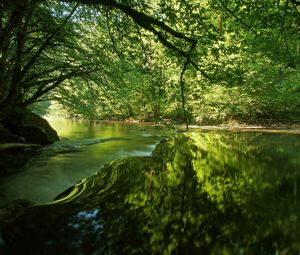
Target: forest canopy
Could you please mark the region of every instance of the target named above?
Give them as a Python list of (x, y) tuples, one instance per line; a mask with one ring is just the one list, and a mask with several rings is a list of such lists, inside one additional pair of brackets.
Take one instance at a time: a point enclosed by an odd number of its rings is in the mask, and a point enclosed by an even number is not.
[(1, 1), (0, 31), (0, 112), (16, 107), (29, 108), (40, 113), (47, 111), (50, 105), (58, 105), (68, 116), (92, 119), (126, 119), (131, 118), (146, 121), (168, 121), (202, 123), (221, 123), (230, 121), (253, 122), (273, 119), (283, 121), (299, 120), (300, 98), (299, 64), (300, 60), (300, 2), (295, 0), (263, 0), (259, 1), (223, 0), (195, 0), (191, 1), (175, 0), (170, 1), (98, 0), (65, 1), (16, 0), (12, 1)]

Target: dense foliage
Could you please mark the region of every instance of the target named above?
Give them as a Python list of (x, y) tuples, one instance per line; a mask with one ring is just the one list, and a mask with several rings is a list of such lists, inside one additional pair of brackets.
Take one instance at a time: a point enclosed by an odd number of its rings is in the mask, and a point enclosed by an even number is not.
[(71, 117), (80, 117), (92, 119), (127, 119), (176, 121), (180, 122), (215, 123), (233, 121), (254, 122), (272, 119), (280, 121), (298, 120), (300, 112), (299, 83), (300, 43), (300, 2), (288, 0), (235, 1), (223, 0), (197, 0), (189, 1), (175, 0), (135, 1), (131, 0), (109, 1), (61, 1), (15, 0), (1, 2), (0, 31), (0, 109), (16, 106), (29, 107), (42, 113), (55, 103)]

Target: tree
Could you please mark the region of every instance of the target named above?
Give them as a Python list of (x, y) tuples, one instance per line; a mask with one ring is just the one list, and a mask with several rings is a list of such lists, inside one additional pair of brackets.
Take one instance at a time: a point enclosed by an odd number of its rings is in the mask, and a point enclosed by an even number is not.
[[(223, 121), (232, 118), (248, 119), (250, 114), (256, 117), (270, 117), (270, 112), (276, 105), (270, 103), (273, 97), (267, 96), (272, 94), (282, 98), (291, 96), (293, 89), (283, 90), (279, 88), (287, 77), (292, 81), (299, 63), (299, 18), (297, 1), (279, 1), (265, 0), (257, 2), (249, 1), (189, 1), (175, 0), (169, 1), (157, 0), (150, 4), (145, 1), (134, 1), (80, 0), (58, 1), (17, 0), (1, 3), (0, 62), (0, 116), (5, 126), (9, 127), (7, 120), (14, 108), (24, 108), (39, 101), (53, 99), (90, 116), (91, 107), (114, 109), (106, 105), (127, 105), (126, 109), (119, 108), (114, 112), (123, 117), (136, 116), (135, 109), (144, 109), (143, 118), (152, 117), (156, 119), (170, 116), (187, 121), (188, 115), (195, 121), (205, 114), (207, 104), (213, 104)], [(205, 94), (213, 93), (218, 86), (223, 91), (228, 91), (228, 98), (220, 103), (210, 102), (205, 98)], [(297, 101), (291, 108), (283, 104), (288, 100), (280, 100), (280, 107), (286, 109), (278, 115), (296, 110)], [(231, 97), (240, 93), (244, 95), (239, 104)], [(68, 88), (79, 93), (67, 94)], [(92, 103), (81, 102), (92, 98)], [(103, 98), (102, 103), (96, 103), (99, 98)], [(177, 110), (180, 103), (183, 111)], [(154, 62), (147, 68), (148, 61)], [(211, 97), (215, 102), (220, 98)], [(256, 111), (248, 110), (254, 106)], [(299, 89), (297, 83), (294, 89)]]

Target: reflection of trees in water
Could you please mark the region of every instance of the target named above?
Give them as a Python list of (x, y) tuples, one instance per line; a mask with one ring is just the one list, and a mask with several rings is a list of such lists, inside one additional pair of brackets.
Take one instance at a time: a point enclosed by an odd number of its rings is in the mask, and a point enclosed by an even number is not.
[[(147, 181), (151, 183), (151, 195), (144, 193), (140, 195), (139, 199), (129, 199), (135, 206), (140, 205), (147, 220), (143, 228), (151, 237), (151, 247), (155, 253), (163, 250), (167, 253), (174, 251), (191, 254), (199, 251), (219, 254), (228, 252), (235, 253), (243, 251), (242, 254), (249, 252), (273, 254), (277, 251), (293, 252), (293, 240), (297, 237), (296, 226), (298, 222), (299, 206), (293, 202), (296, 198), (289, 186), (294, 187), (295, 179), (287, 176), (288, 166), (278, 166), (276, 160), (277, 154), (272, 154), (276, 149), (265, 154), (265, 147), (256, 147), (262, 144), (254, 144), (255, 140), (259, 140), (259, 135), (206, 133), (208, 134), (192, 134), (188, 136), (178, 136), (175, 140), (157, 148), (155, 155), (164, 159), (162, 172), (159, 166)], [(163, 146), (169, 146), (168, 151)], [(289, 187), (283, 190), (283, 185)]]
[[(271, 137), (259, 134), (215, 133), (192, 133), (188, 135), (180, 135), (167, 141), (161, 142), (154, 152), (152, 157), (135, 157), (116, 161), (107, 166), (96, 175), (80, 183), (60, 197), (60, 199), (52, 204), (33, 208), (25, 214), (15, 223), (19, 233), (23, 231), (23, 237), (15, 240), (11, 244), (28, 245), (33, 240), (47, 250), (46, 254), (54, 254), (58, 252), (85, 254), (236, 254), (295, 254), (299, 249), (299, 197), (296, 189), (299, 182), (299, 174), (296, 170), (299, 165), (299, 156), (290, 156), (283, 144), (290, 146), (289, 142), (285, 140), (280, 143), (274, 139), (270, 142)], [(54, 233), (49, 236), (49, 229)]]

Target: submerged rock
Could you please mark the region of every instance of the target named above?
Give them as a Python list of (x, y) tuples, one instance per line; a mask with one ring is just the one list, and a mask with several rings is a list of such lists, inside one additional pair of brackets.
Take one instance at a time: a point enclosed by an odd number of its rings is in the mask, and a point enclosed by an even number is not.
[(2, 208), (0, 210), (0, 223), (1, 229), (5, 228), (7, 224), (8, 224), (15, 221), (26, 209), (34, 205), (33, 204), (33, 203), (27, 200), (19, 199), (20, 200), (15, 200), (7, 204)]
[(11, 174), (18, 171), (18, 168), (22, 166), (35, 155), (37, 154), (38, 150), (41, 146), (37, 144), (12, 143), (2, 143), (4, 144), (0, 144), (0, 159), (1, 157), (0, 166), (0, 176), (3, 175)]
[(276, 183), (264, 166), (268, 164), (274, 164), (271, 157), (266, 157), (264, 164), (260, 164), (251, 156), (257, 152), (243, 150), (240, 146), (238, 151), (233, 139), (225, 141), (221, 138), (198, 134), (181, 135), (161, 142), (156, 148), (151, 157), (131, 157), (115, 161), (101, 169), (96, 175), (82, 181), (58, 196), (56, 200), (47, 204), (30, 206), (20, 214), (7, 221), (5, 217), (0, 218), (1, 232), (9, 254), (149, 254), (298, 254), (300, 250), (299, 233), (300, 226), (298, 216), (300, 215), (299, 196), (288, 189), (282, 190), (281, 179), (288, 186), (300, 181), (299, 172), (285, 173), (281, 169), (273, 172)]
[(82, 139), (77, 141), (71, 140), (63, 140), (50, 145), (42, 147), (42, 155), (47, 156), (55, 155), (60, 154), (64, 154), (78, 152), (82, 151), (82, 149), (86, 146), (91, 145), (108, 142), (111, 141), (116, 141), (129, 140), (128, 138), (122, 137), (111, 137), (107, 138), (90, 138)]

